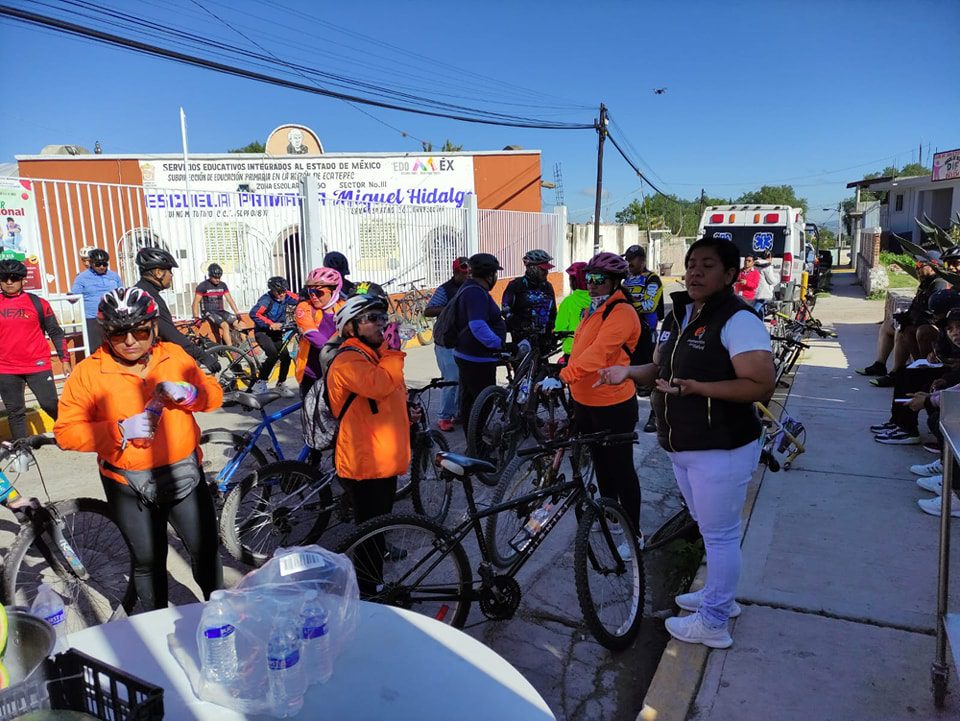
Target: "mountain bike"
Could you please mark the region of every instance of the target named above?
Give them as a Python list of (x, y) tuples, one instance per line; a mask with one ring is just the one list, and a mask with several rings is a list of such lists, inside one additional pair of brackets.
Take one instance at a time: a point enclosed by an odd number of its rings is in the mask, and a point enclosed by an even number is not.
[(457, 381), (445, 381), (441, 378), (434, 378), (423, 388), (408, 388), (408, 406), (419, 411), (419, 420), (412, 422), (410, 427), (411, 463), (407, 473), (398, 477), (397, 499), (410, 494), (415, 511), (438, 524), (443, 524), (450, 507), (452, 496), (452, 482), (444, 476), (433, 462), (436, 453), (449, 451), (449, 444), (442, 433), (430, 427), (429, 403), (423, 403), (422, 396), (432, 390), (459, 385)]
[[(479, 393), (470, 412), (467, 429), (467, 453), (472, 456), (489, 459), (494, 462), (496, 473), (481, 473), (477, 476), (485, 485), (496, 486), (498, 473), (504, 470), (507, 462), (514, 456), (524, 439), (532, 437), (538, 442), (545, 442), (558, 437), (569, 427), (570, 402), (566, 388), (560, 393), (541, 394), (536, 388), (537, 384), (549, 375), (557, 375), (561, 366), (548, 361), (559, 349), (559, 341), (569, 333), (556, 334), (543, 348), (535, 341), (513, 370), (512, 377), (504, 388), (493, 384)], [(514, 354), (502, 353), (499, 360), (509, 366), (514, 364)]]
[[(432, 296), (430, 291), (422, 290), (417, 286), (426, 280), (422, 278), (398, 284), (403, 294), (398, 298), (388, 297), (390, 319), (397, 321), (401, 327), (410, 329), (410, 335), (403, 340), (407, 340), (415, 335), (421, 345), (428, 345), (433, 342), (433, 319), (424, 317), (424, 312)], [(386, 287), (396, 283), (395, 277), (382, 285)]]
[(225, 391), (241, 390), (246, 391), (251, 390), (259, 375), (260, 365), (255, 356), (249, 349), (234, 345), (217, 344), (211, 339), (199, 334), (199, 326), (194, 320), (178, 322), (177, 328), (204, 351), (201, 366), (207, 372), (217, 378), (218, 382)]
[(108, 503), (87, 497), (51, 502), (34, 450), (46, 445), (56, 445), (52, 436), (38, 435), (3, 444), (0, 448), (0, 471), (15, 485), (27, 468), (36, 466), (47, 502), (20, 497), (17, 504), (7, 503), (21, 528), (5, 555), (0, 573), (0, 586), (5, 604), (29, 607), (35, 598), (41, 583), (45, 583), (63, 598), (66, 613), (65, 628), (68, 633), (119, 618), (132, 611), (137, 599), (133, 583), (133, 556), (128, 542), (114, 521)]
[[(633, 531), (616, 537), (611, 526), (616, 523), (626, 530), (632, 526), (620, 504), (598, 496), (596, 485), (583, 477), (579, 464), (574, 464), (572, 480), (558, 476), (556, 482), (508, 501), (479, 509), (474, 496), (473, 476), (494, 471), (491, 462), (451, 453), (438, 453), (435, 461), (451, 478), (462, 482), (469, 510), (465, 519), (451, 530), (416, 515), (388, 514), (364, 523), (337, 548), (352, 559), (363, 599), (414, 610), (461, 629), (466, 623), (472, 602), (477, 601), (483, 614), (490, 619), (509, 619), (518, 611), (522, 591), (515, 577), (571, 507), (579, 519), (574, 550), (575, 580), (578, 598), (588, 628), (602, 645), (615, 650), (627, 648), (641, 629), (645, 595), (645, 578), (639, 543)], [(503, 573), (497, 573), (482, 526), (485, 518), (504, 513), (527, 519), (521, 536), (514, 539), (516, 556)], [(582, 446), (599, 447), (636, 440), (635, 434), (594, 433), (551, 442), (519, 452), (533, 455), (553, 452), (562, 447), (569, 448), (573, 458), (579, 458)], [(472, 532), (477, 538), (481, 558), (474, 581), (463, 543)]]

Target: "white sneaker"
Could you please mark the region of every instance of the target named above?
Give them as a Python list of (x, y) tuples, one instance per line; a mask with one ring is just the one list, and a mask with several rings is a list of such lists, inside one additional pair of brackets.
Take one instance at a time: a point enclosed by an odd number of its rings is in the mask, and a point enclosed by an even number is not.
[(297, 392), (289, 388), (284, 384), (279, 384), (279, 383), (275, 386), (274, 390), (279, 393), (283, 397), (287, 398), (296, 396)]
[(734, 643), (727, 628), (727, 624), (715, 629), (707, 626), (698, 612), (684, 617), (675, 616), (666, 619), (665, 624), (666, 630), (676, 639), (686, 643), (699, 643), (711, 648), (720, 649), (727, 649)]
[[(693, 612), (697, 611), (700, 605), (704, 592), (704, 588), (697, 591), (679, 595), (675, 599), (675, 603), (679, 608)], [(736, 601), (732, 601), (728, 611), (728, 617), (732, 619), (737, 617), (742, 613), (742, 608)]]
[(933, 476), (942, 474), (943, 471), (941, 458), (927, 464), (918, 464), (910, 466), (909, 470), (912, 473), (919, 476)]
[[(926, 513), (936, 516), (941, 516), (942, 512), (942, 497), (938, 496), (930, 499), (921, 499), (917, 501), (919, 507)], [(953, 497), (951, 505), (951, 517), (956, 518), (960, 518), (960, 499)]]
[(269, 389), (268, 388), (266, 381), (260, 380), (255, 382), (250, 391), (250, 392), (254, 394), (258, 394), (267, 393)]
[(939, 496), (942, 492), (942, 475), (941, 475), (918, 478), (916, 482), (921, 489), (934, 493)]

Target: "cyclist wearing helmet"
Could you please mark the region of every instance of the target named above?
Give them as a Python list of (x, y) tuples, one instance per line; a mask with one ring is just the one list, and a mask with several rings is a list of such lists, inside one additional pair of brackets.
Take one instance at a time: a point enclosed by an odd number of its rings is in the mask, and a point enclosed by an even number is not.
[(81, 264), (85, 270), (90, 267), (90, 263), (88, 258), (90, 251), (96, 249), (92, 246), (82, 246), (78, 252), (78, 255), (80, 259)]
[[(424, 317), (429, 318), (437, 317), (445, 306), (453, 299), (468, 277), (469, 271), (468, 258), (459, 256), (453, 261), (451, 278), (437, 288), (424, 310)], [(452, 431), (458, 414), (458, 386), (442, 388), (442, 402), (438, 417), (437, 426), (441, 431), (448, 432)], [(459, 381), (459, 373), (453, 350), (434, 343), (436, 361), (443, 381)]]
[(205, 358), (202, 349), (177, 329), (173, 322), (171, 313), (160, 292), (171, 287), (173, 278), (172, 269), (179, 267), (172, 255), (164, 249), (156, 247), (144, 247), (137, 252), (136, 261), (141, 277), (135, 286), (151, 295), (156, 302), (158, 310), (157, 322), (159, 339), (180, 346), (189, 356), (212, 372), (216, 372), (217, 366), (216, 358)]
[(300, 385), (301, 398), (305, 397), (310, 388), (321, 376), (320, 353), (325, 344), (336, 331), (334, 310), (343, 303), (340, 299), (341, 277), (338, 271), (320, 266), (308, 273), (303, 294), (307, 298), (298, 303), (294, 315), (301, 337), (295, 365), (295, 376)]
[(122, 283), (120, 276), (114, 271), (109, 269), (109, 254), (105, 250), (94, 248), (89, 251), (87, 256), (88, 268), (77, 275), (69, 293), (83, 296), (87, 335), (90, 353), (97, 348), (102, 340), (99, 325), (96, 320), (97, 311), (100, 300), (105, 293), (121, 287)]
[(733, 286), (740, 270), (740, 253), (732, 241), (710, 236), (697, 241), (688, 249), (685, 259), (685, 292), (672, 293), (673, 309), (661, 327), (654, 362), (641, 366), (604, 368), (599, 371), (600, 388), (623, 388), (628, 380), (647, 385), (655, 382), (652, 401), (657, 414), (658, 440), (671, 459), (677, 483), (701, 532), (706, 549), (707, 579), (704, 590), (676, 597), (676, 605), (696, 613), (666, 619), (667, 631), (682, 642), (703, 644), (713, 648), (728, 648), (733, 642), (728, 629), (741, 564), (740, 517), (748, 485), (759, 462), (761, 426), (753, 402), (769, 399), (775, 388), (775, 375), (768, 331), (750, 305), (734, 294)]
[(46, 300), (23, 290), (27, 274), (27, 267), (19, 260), (3, 259), (0, 263), (0, 366), (0, 397), (7, 411), (11, 436), (15, 439), (27, 437), (26, 413), (24, 389), (28, 385), (43, 411), (53, 419), (58, 418), (57, 391), (52, 372), (50, 347), (45, 336), (49, 337), (66, 373), (70, 371), (65, 336), (50, 306)]
[[(591, 302), (575, 334), (569, 360), (560, 373), (560, 379), (548, 378), (539, 384), (543, 391), (558, 390), (562, 383), (569, 384), (579, 431), (586, 433), (605, 432), (616, 434), (633, 432), (638, 420), (638, 403), (634, 388), (627, 385), (616, 387), (598, 385), (598, 371), (612, 364), (629, 363), (630, 350), (635, 348), (640, 332), (640, 321), (621, 284), (629, 272), (628, 263), (618, 254), (603, 252), (594, 256), (585, 267), (585, 278)], [(595, 448), (593, 455), (600, 494), (621, 504), (633, 527), (616, 531), (640, 534), (640, 483), (634, 466), (632, 442)], [(622, 542), (618, 547), (623, 554), (629, 553), (630, 543)]]
[(555, 268), (550, 262), (553, 258), (543, 250), (535, 249), (524, 254), (523, 260), (526, 270), (524, 275), (511, 281), (504, 291), (501, 304), (512, 341), (517, 343), (525, 339), (536, 339), (545, 334), (550, 334), (555, 322), (557, 310), (554, 289), (547, 279), (548, 270)]
[[(405, 354), (400, 350), (400, 338), (394, 322), (388, 325), (387, 304), (379, 297), (358, 295), (350, 298), (336, 313), (336, 325), (343, 342), (330, 364), (325, 377), (330, 411), (339, 421), (334, 457), (336, 472), (344, 489), (351, 499), (357, 524), (392, 510), (398, 474), (406, 472), (411, 460), (410, 427), (404, 373)], [(365, 596), (371, 594), (380, 579), (358, 577), (358, 585)], [(384, 548), (376, 547), (370, 551), (382, 561)]]
[(953, 272), (958, 272), (960, 269), (960, 245), (949, 247), (944, 251), (941, 257), (942, 260), (947, 269)]
[[(227, 285), (222, 279), (223, 271), (220, 265), (214, 263), (209, 265), (207, 272), (207, 279), (198, 284), (192, 306), (192, 314), (197, 321), (206, 320), (210, 325), (217, 342), (232, 345), (231, 327), (236, 325), (240, 313)], [(224, 306), (225, 300), (234, 312), (225, 311)]]
[[(663, 318), (664, 308), (662, 280), (646, 267), (646, 251), (641, 245), (633, 245), (623, 254), (623, 258), (628, 261), (630, 273), (623, 283), (623, 287), (639, 316), (641, 323), (641, 335), (636, 347), (631, 355), (631, 365), (641, 365), (652, 361), (658, 321)], [(651, 407), (643, 431), (651, 433), (656, 431), (655, 418)], [(649, 396), (650, 388), (638, 388), (638, 395)]]
[(498, 362), (498, 353), (502, 350), (506, 334), (506, 326), (499, 308), (489, 292), (497, 282), (498, 271), (502, 269), (497, 258), (490, 253), (478, 253), (469, 258), (470, 277), (463, 284), (457, 296), (455, 312), (455, 326), (458, 332), (454, 355), (459, 370), (460, 421), (466, 434), (470, 413), (475, 399), (484, 388), (496, 384), (496, 373)]
[(296, 306), (300, 299), (297, 295), (291, 292), (287, 279), (277, 276), (267, 279), (268, 292), (261, 296), (249, 313), (255, 327), (255, 338), (266, 357), (260, 370), (259, 378), (252, 389), (254, 393), (262, 393), (268, 391), (267, 382), (279, 359), (280, 367), (276, 390), (286, 397), (296, 394), (284, 386), (292, 360), (286, 348), (282, 343), (288, 307)]
[[(113, 290), (104, 295), (97, 310), (105, 342), (81, 363), (66, 382), (54, 434), (61, 449), (96, 453), (100, 476), (111, 515), (131, 545), (134, 562), (133, 583), (146, 611), (168, 607), (167, 547), (167, 524), (171, 523), (191, 557), (194, 578), (206, 598), (223, 584), (219, 559), (216, 509), (199, 462), (200, 430), (192, 414), (214, 410), (222, 404), (223, 392), (215, 378), (205, 375), (190, 356), (174, 343), (160, 342), (158, 335), (159, 306), (152, 295), (136, 287)], [(159, 411), (147, 405), (156, 399), (164, 404)]]
[(343, 253), (336, 251), (330, 251), (323, 258), (322, 266), (328, 268), (338, 271), (342, 279), (342, 284), (341, 295), (344, 300), (354, 294), (354, 290), (355, 284), (346, 277), (350, 274), (349, 262)]
[[(554, 329), (559, 332), (572, 332), (576, 330), (590, 305), (590, 295), (586, 287), (585, 271), (587, 263), (581, 261), (571, 264), (565, 271), (568, 276), (571, 292), (559, 305)], [(567, 363), (573, 344), (573, 336), (564, 338), (563, 343), (563, 363)]]

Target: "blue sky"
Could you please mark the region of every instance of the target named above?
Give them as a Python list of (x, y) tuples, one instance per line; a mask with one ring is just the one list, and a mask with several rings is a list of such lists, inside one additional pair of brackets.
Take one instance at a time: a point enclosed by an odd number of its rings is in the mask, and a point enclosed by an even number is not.
[[(764, 184), (791, 183), (809, 202), (815, 222), (831, 218), (823, 210), (847, 195), (845, 183), (875, 169), (915, 161), (918, 145), (943, 150), (960, 146), (960, 3), (955, 0), (870, 0), (609, 2), (405, 1), (306, 2), (299, 0), (202, 0), (203, 6), (249, 37), (244, 37), (209, 15), (192, 0), (102, 0), (98, 3), (256, 51), (250, 37), (282, 59), (435, 97), (446, 93), (467, 105), (570, 122), (592, 122), (601, 100), (642, 161), (641, 169), (665, 191), (692, 198), (703, 188), (712, 196), (733, 197)], [(312, 126), (329, 152), (418, 151), (417, 137), (440, 145), (447, 137), (469, 149), (498, 149), (509, 143), (542, 150), (544, 179), (552, 180), (554, 164), (561, 163), (566, 203), (576, 221), (591, 218), (596, 170), (596, 134), (592, 131), (533, 130), (480, 126), (374, 109), (368, 111), (409, 138), (340, 101), (255, 83), (54, 34), (0, 19), (0, 57), (7, 69), (0, 162), (37, 152), (47, 143), (101, 144), (107, 153), (179, 152), (178, 107), (188, 112), (191, 152), (218, 152), (258, 139), (283, 122)], [(639, 179), (607, 145), (603, 217), (608, 218), (638, 195)], [(68, 14), (61, 0), (42, 3), (13, 0), (13, 6), (91, 24)], [(543, 191), (545, 206), (554, 203), (554, 192)]]

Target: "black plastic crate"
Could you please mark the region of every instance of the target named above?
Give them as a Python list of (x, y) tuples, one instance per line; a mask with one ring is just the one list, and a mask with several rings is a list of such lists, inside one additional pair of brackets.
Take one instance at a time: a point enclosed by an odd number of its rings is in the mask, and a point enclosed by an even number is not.
[(45, 709), (83, 711), (105, 721), (163, 721), (163, 689), (143, 681), (74, 649), (70, 649), (46, 661), (43, 669), (35, 673), (27, 680), (0, 693), (0, 721), (11, 721), (32, 710)]

